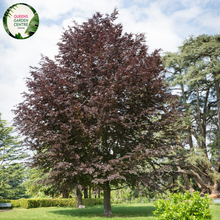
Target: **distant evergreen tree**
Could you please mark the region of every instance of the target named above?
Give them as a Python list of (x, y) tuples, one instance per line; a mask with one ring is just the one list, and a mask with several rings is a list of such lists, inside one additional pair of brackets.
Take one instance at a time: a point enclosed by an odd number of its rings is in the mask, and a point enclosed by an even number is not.
[(47, 185), (43, 183), (43, 181), (46, 177), (46, 174), (42, 173), (44, 172), (38, 168), (29, 168), (27, 174), (28, 178), (27, 179), (24, 183), (24, 187), (25, 186), (27, 191), (27, 195), (31, 196), (35, 196), (39, 197), (40, 195), (43, 196), (49, 196), (53, 197), (59, 195), (60, 193), (54, 186), (53, 184)]
[(220, 195), (220, 108), (220, 35), (211, 36), (205, 35), (199, 35), (201, 36), (188, 38), (179, 49), (178, 53), (167, 53), (164, 57), (164, 63), (170, 72), (170, 76), (166, 77), (173, 89), (178, 89), (180, 96), (180, 103), (184, 115), (183, 120), (185, 125), (185, 129), (179, 137), (179, 143), (177, 147), (175, 161), (178, 169), (177, 173), (182, 173), (185, 183), (185, 189), (189, 190), (191, 193), (196, 190), (195, 186), (201, 190), (201, 195), (207, 192), (211, 194), (215, 194)]
[(20, 150), (20, 143), (18, 139), (12, 135), (13, 131), (13, 127), (8, 127), (6, 121), (2, 120), (1, 117), (1, 113), (0, 115), (0, 199), (15, 199), (26, 196), (25, 195), (25, 188), (22, 184), (23, 181), (25, 177), (25, 169), (24, 165), (19, 162), (26, 157), (26, 154), (22, 153)]

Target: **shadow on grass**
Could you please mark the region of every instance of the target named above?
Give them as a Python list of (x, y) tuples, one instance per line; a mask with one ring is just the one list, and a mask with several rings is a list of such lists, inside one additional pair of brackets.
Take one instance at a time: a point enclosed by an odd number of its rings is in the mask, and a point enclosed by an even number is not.
[[(156, 208), (152, 205), (145, 206), (125, 206), (127, 205), (122, 206), (112, 205), (112, 211), (113, 217), (154, 217), (153, 212), (155, 209)], [(84, 217), (91, 218), (101, 216), (99, 217), (103, 216), (104, 208), (103, 206), (99, 205), (95, 206), (86, 207), (85, 209), (77, 209), (75, 208), (71, 209), (67, 209), (65, 208), (57, 210), (49, 211), (50, 212), (57, 215), (62, 215), (80, 217)]]

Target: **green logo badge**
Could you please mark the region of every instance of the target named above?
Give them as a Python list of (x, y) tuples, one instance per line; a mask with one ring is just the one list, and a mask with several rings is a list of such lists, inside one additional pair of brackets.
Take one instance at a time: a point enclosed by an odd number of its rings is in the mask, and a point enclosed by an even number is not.
[(29, 5), (24, 3), (18, 3), (9, 7), (6, 11), (3, 17), (3, 23), (5, 31), (12, 37), (18, 39), (26, 39), (30, 37), (37, 31), (39, 24), (39, 18), (37, 13), (35, 9)]

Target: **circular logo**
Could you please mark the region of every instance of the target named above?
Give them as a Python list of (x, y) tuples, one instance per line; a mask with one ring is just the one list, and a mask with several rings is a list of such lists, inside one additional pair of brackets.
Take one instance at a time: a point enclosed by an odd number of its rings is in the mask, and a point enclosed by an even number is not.
[(39, 18), (37, 13), (35, 9), (29, 5), (24, 3), (17, 3), (8, 8), (5, 13), (3, 17), (3, 23), (5, 31), (12, 37), (18, 39), (26, 39), (33, 35), (37, 30), (39, 25)]

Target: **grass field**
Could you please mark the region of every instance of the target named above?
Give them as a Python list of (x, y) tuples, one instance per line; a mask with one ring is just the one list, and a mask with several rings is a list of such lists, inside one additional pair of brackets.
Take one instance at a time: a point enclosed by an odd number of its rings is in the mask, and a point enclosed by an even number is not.
[[(0, 212), (0, 220), (22, 220), (24, 219), (29, 220), (33, 219), (42, 220), (83, 220), (98, 220), (107, 219), (107, 217), (103, 217), (103, 206), (95, 206), (91, 207), (86, 207), (86, 209), (78, 209), (70, 207), (50, 207), (44, 208), (22, 209), (13, 209), (9, 211)], [(112, 212), (114, 217), (110, 219), (119, 220), (157, 220), (153, 215), (152, 211), (156, 208), (151, 204), (125, 204), (121, 205), (117, 205), (112, 205)], [(213, 216), (213, 220), (220, 220), (220, 206), (214, 205), (210, 205)]]

